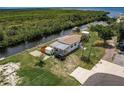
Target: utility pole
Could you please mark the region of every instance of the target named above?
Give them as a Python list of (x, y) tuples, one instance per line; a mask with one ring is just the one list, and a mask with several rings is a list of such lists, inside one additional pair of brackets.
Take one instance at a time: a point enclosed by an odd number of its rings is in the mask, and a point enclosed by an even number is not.
[(88, 56), (88, 58), (89, 60), (91, 55), (92, 49), (92, 45), (91, 43), (90, 48)]

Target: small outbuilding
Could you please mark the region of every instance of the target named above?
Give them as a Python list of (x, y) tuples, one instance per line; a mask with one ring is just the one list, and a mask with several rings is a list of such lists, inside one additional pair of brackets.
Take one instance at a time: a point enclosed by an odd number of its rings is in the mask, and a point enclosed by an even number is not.
[(82, 36), (86, 37), (89, 37), (89, 32), (87, 31), (82, 31), (81, 30)]
[(80, 28), (79, 27), (75, 27), (71, 30), (75, 32), (80, 32)]

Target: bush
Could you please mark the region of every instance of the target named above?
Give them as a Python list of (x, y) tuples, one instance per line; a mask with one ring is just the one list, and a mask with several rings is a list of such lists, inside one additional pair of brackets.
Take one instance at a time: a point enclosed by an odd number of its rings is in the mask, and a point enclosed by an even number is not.
[(94, 46), (100, 47), (104, 45), (104, 41), (100, 40), (98, 40), (94, 42), (93, 45)]

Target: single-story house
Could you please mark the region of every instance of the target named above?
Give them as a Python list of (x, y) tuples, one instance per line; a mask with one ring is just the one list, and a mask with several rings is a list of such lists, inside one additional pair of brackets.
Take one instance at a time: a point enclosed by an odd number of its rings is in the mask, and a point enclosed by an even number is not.
[(52, 47), (54, 49), (54, 53), (57, 55), (61, 55), (64, 56), (68, 54), (79, 47), (81, 39), (81, 35), (66, 35), (68, 36), (64, 36), (60, 38), (59, 38), (53, 43), (49, 46)]

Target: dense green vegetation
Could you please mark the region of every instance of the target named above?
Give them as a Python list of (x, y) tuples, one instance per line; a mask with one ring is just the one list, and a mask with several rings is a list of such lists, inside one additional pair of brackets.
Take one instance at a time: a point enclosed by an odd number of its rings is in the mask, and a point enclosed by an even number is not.
[(117, 24), (113, 24), (112, 28), (116, 30), (117, 38), (119, 42), (124, 39), (124, 23), (115, 23)]
[(94, 21), (101, 20), (105, 20), (109, 17), (106, 16), (107, 12), (99, 11), (89, 11), (71, 10), (43, 10), (37, 9), (39, 10), (18, 10), (4, 11), (0, 11), (0, 47), (6, 47), (11, 45), (15, 45), (19, 43), (36, 39), (42, 38), (43, 36), (47, 36), (53, 34), (58, 33), (63, 30), (69, 28), (83, 24), (85, 24)]
[(97, 25), (95, 26), (91, 26), (90, 29), (91, 31), (95, 31), (98, 32), (98, 36), (102, 39), (104, 40), (105, 43), (107, 39), (108, 40), (112, 38), (113, 37), (115, 33), (114, 34), (115, 31), (110, 27), (112, 26), (107, 26)]

